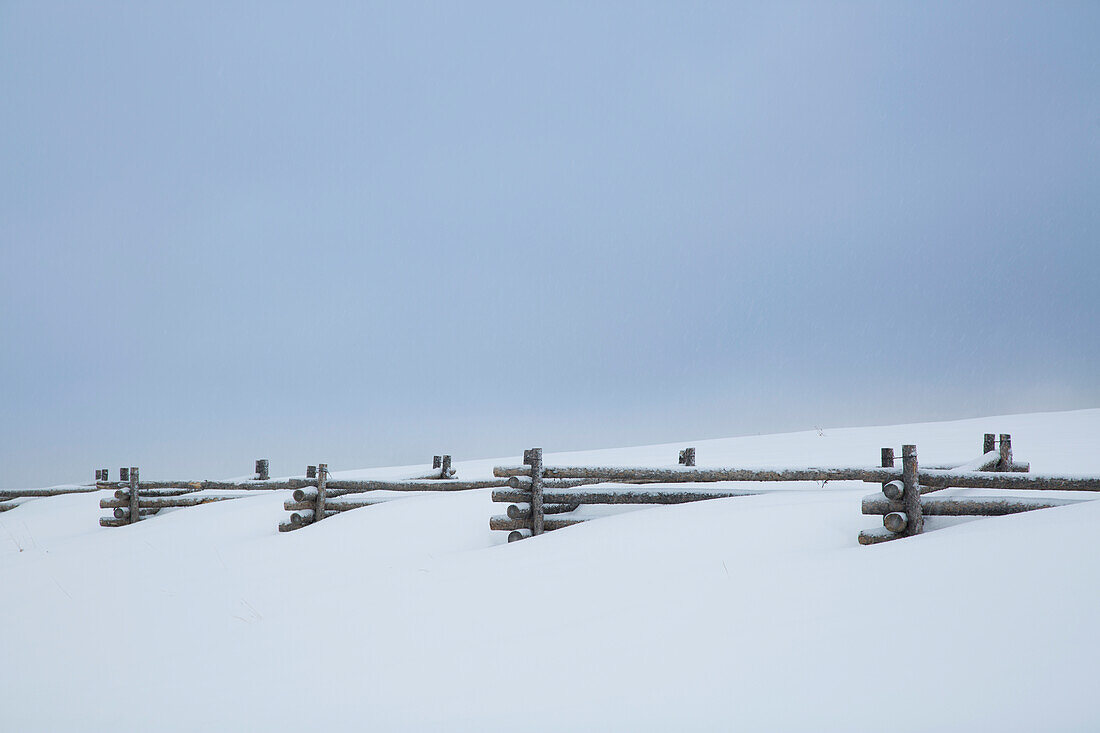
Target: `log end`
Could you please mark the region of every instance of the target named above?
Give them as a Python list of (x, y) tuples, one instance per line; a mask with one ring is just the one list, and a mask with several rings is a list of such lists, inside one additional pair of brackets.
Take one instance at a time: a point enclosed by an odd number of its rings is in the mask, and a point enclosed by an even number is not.
[(901, 538), (901, 535), (885, 530), (872, 530), (859, 532), (858, 540), (859, 544), (865, 546), (889, 541)]

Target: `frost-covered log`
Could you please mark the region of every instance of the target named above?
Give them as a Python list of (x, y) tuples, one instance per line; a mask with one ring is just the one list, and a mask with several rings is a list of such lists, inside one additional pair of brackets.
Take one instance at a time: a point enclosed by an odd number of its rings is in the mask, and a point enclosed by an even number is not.
[[(602, 490), (561, 489), (544, 491), (544, 503), (565, 504), (676, 504), (715, 499), (756, 495), (765, 492), (742, 490), (669, 491), (621, 490)], [(492, 493), (492, 501), (504, 503), (529, 502), (530, 494), (521, 490), (507, 489), (498, 489)]]
[(99, 522), (100, 526), (107, 527), (120, 527), (130, 524), (129, 518), (123, 519), (100, 517)]
[[(279, 528), (281, 532), (291, 531), (314, 523), (316, 514), (313, 510), (303, 510), (299, 512), (292, 513), (286, 522), (280, 523)], [(326, 510), (324, 517), (327, 518), (334, 516), (340, 512)]]
[[(113, 516), (117, 519), (128, 519), (130, 516), (130, 509), (121, 507), (113, 509)], [(150, 516), (158, 513), (161, 509), (154, 508), (152, 509), (139, 509), (139, 516)]]
[(885, 529), (895, 533), (904, 533), (908, 526), (908, 516), (903, 512), (891, 512), (883, 516), (883, 525)]
[(508, 535), (507, 540), (510, 543), (532, 536), (530, 530), (526, 529), (512, 530)]
[[(326, 497), (326, 509), (338, 512), (351, 510), (386, 503), (395, 499), (389, 498), (350, 498), (340, 497), (334, 498)], [(292, 499), (284, 502), (284, 508), (288, 511), (295, 511), (315, 508), (315, 500), (308, 499), (296, 501)]]
[[(318, 477), (316, 494), (314, 498), (314, 514), (317, 518), (317, 521), (323, 520), (326, 515), (326, 509), (328, 474), (327, 464), (318, 463)], [(294, 523), (293, 516), (290, 522)]]
[(129, 472), (130, 494), (128, 501), (129, 507), (129, 514), (127, 518), (129, 522), (133, 523), (141, 520), (139, 493), (140, 480), (139, 479), (139, 469), (136, 467), (131, 467)]
[[(496, 531), (506, 531), (522, 529), (528, 529), (533, 531), (532, 520), (528, 519), (512, 519), (504, 515), (495, 515), (490, 518), (490, 529)], [(547, 516), (543, 519), (544, 531), (550, 531), (576, 525), (589, 520), (585, 519)]]
[[(528, 519), (532, 516), (529, 502), (528, 504), (511, 504), (506, 508), (506, 513), (509, 518), (516, 519)], [(543, 509), (543, 515), (564, 514), (575, 510), (581, 505), (574, 503), (572, 504), (544, 504)]]
[[(191, 491), (218, 490), (259, 491), (289, 489), (315, 482), (305, 479), (294, 479), (287, 481), (267, 481), (249, 480), (241, 482), (200, 480), (189, 481), (185, 480), (167, 481), (146, 481), (140, 482), (139, 489), (142, 493), (157, 490), (181, 490), (185, 489)], [(112, 489), (120, 486), (117, 482), (111, 482), (106, 485), (100, 484), (98, 488), (103, 489), (107, 488)]]
[(909, 536), (920, 534), (923, 530), (923, 518), (920, 489), (918, 481), (918, 459), (915, 445), (903, 445), (902, 460), (902, 476), (903, 490), (901, 500), (906, 518), (902, 534)]
[[(638, 467), (544, 466), (544, 477), (548, 479), (591, 479), (603, 482), (636, 483), (691, 483), (733, 481), (760, 481), (767, 482), (798, 481), (872, 480), (890, 480), (896, 476), (887, 469), (862, 467), (806, 468), (787, 469), (779, 468), (700, 468), (683, 466), (658, 468)], [(503, 466), (494, 468), (494, 476), (502, 477), (521, 476), (529, 473), (529, 468)]]
[[(883, 485), (882, 493), (887, 498), (894, 501), (901, 501), (904, 493), (904, 483), (900, 480), (895, 480)], [(949, 487), (937, 487), (919, 486), (919, 492), (921, 495), (939, 491)]]
[[(920, 469), (918, 473), (919, 484), (932, 488), (976, 488), (1067, 491), (1100, 491), (1100, 477), (1064, 476), (1022, 473), (965, 472), (957, 471)], [(878, 469), (887, 483), (900, 477), (897, 469)], [(880, 481), (879, 475), (865, 479), (865, 481)]]
[(44, 488), (6, 489), (0, 489), (0, 501), (17, 498), (32, 498), (58, 496), (70, 494), (89, 493), (101, 490), (99, 486), (73, 485)]
[(1013, 463), (1012, 457), (1011, 438), (1010, 434), (1000, 434), (999, 439), (999, 451), (1000, 457), (999, 470), (1008, 471), (1011, 467)]
[[(337, 480), (329, 479), (326, 484), (329, 497), (352, 493), (361, 493), (369, 491), (422, 491), (426, 492), (455, 491), (499, 487), (507, 485), (506, 479), (497, 479), (479, 480), (452, 480), (444, 479), (422, 480)], [(300, 488), (304, 492), (316, 488), (316, 481), (307, 479), (290, 479), (283, 488), (295, 489), (295, 496)]]
[(0, 500), (0, 512), (4, 512), (12, 510), (25, 503), (34, 499), (36, 497), (18, 497), (5, 500)]
[[(547, 479), (543, 478), (542, 483), (544, 490), (552, 489), (567, 488), (602, 483), (597, 479)], [(507, 479), (505, 485), (514, 489), (521, 489), (526, 491), (530, 491), (531, 483), (531, 476), (512, 476)]]
[[(542, 448), (533, 448), (525, 453), (525, 461), (530, 467), (531, 486), (529, 492), (529, 501), (531, 509), (530, 528), (533, 535), (537, 536), (545, 531), (544, 502), (543, 473), (543, 453)], [(518, 525), (509, 529), (517, 529)], [(489, 525), (492, 527), (492, 520)]]
[[(139, 491), (139, 497), (164, 497), (179, 496), (194, 493), (199, 490), (193, 488), (173, 489), (147, 489), (141, 488)], [(128, 488), (126, 489), (119, 489), (114, 492), (115, 498), (128, 500), (130, 496), (130, 492)]]
[[(153, 497), (139, 496), (137, 506), (141, 509), (150, 509), (191, 507), (204, 504), (241, 498), (237, 496), (185, 496)], [(133, 503), (128, 499), (107, 498), (100, 500), (100, 507), (105, 509), (112, 508), (133, 508)]]
[(859, 544), (864, 545), (869, 545), (894, 540), (904, 536), (884, 529), (875, 530), (861, 531), (858, 537)]
[[(1020, 497), (956, 497), (930, 496), (921, 498), (922, 513), (926, 516), (999, 516), (1035, 510), (1077, 504), (1088, 499), (1063, 499)], [(900, 502), (887, 500), (880, 494), (871, 494), (862, 500), (862, 514), (867, 515), (884, 515), (894, 512), (904, 512), (906, 507)]]

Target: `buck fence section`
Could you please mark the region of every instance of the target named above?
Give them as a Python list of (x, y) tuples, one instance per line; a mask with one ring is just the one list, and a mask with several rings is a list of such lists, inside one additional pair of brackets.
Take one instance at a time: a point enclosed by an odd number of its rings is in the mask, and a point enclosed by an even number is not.
[[(858, 538), (859, 544), (868, 545), (920, 534), (924, 531), (924, 516), (1000, 516), (1072, 504), (1093, 499), (1088, 492), (1100, 492), (1100, 477), (1043, 475), (1029, 473), (1030, 465), (1013, 461), (1011, 438), (1009, 434), (985, 434), (982, 456), (968, 463), (945, 470), (938, 468), (920, 468), (915, 444), (902, 446), (902, 469), (896, 469), (893, 448), (882, 448), (881, 467), (891, 472), (881, 483), (881, 492), (864, 497), (862, 501), (862, 514), (882, 517), (883, 528), (861, 532)], [(1074, 498), (986, 495), (928, 496), (948, 488), (967, 489), (1073, 492)]]
[[(459, 480), (451, 466), (450, 456), (444, 456), (435, 466), (441, 470), (429, 475), (396, 480), (344, 480), (328, 478), (327, 466), (320, 464), (316, 478), (291, 481), (293, 492), (283, 508), (290, 513), (288, 519), (277, 526), (280, 532), (293, 531), (342, 512), (393, 501), (410, 492), (438, 492), (461, 491), (504, 486), (506, 481), (499, 479), (471, 480)], [(381, 492), (398, 492), (397, 496), (388, 495), (382, 496)]]
[(97, 470), (97, 483), (94, 490), (114, 490), (114, 496), (100, 500), (100, 509), (111, 509), (111, 514), (100, 518), (100, 526), (115, 527), (125, 526), (157, 514), (163, 509), (189, 507), (252, 496), (258, 491), (269, 492), (293, 487), (289, 481), (274, 481), (269, 478), (269, 459), (258, 459), (255, 464), (256, 478), (243, 481), (213, 481), (205, 480), (183, 481), (140, 481), (138, 467), (120, 468), (118, 482), (107, 481), (107, 469)]

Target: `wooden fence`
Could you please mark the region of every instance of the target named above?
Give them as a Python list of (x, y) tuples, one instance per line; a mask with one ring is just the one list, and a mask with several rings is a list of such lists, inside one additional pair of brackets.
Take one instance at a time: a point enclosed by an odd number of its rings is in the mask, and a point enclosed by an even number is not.
[[(107, 469), (100, 469), (95, 490), (114, 490), (114, 496), (100, 500), (100, 508), (113, 510), (110, 516), (100, 517), (100, 525), (106, 527), (116, 527), (128, 525), (156, 514), (163, 509), (188, 507), (251, 496), (257, 491), (272, 491), (291, 488), (292, 484), (288, 481), (274, 481), (269, 479), (269, 460), (260, 458), (255, 464), (256, 478), (244, 481), (214, 481), (204, 480), (182, 481), (139, 481), (139, 467), (120, 468), (118, 482), (107, 481)], [(307, 470), (307, 475), (316, 468), (311, 466)]]
[[(947, 470), (920, 468), (915, 445), (903, 445), (901, 470), (894, 468), (895, 458), (893, 448), (882, 448), (881, 467), (891, 472), (881, 478), (882, 491), (863, 498), (862, 514), (882, 516), (883, 528), (861, 532), (858, 539), (861, 544), (868, 545), (923, 533), (925, 516), (999, 516), (1077, 503), (1091, 498), (1087, 494), (1073, 499), (1000, 496), (928, 496), (928, 494), (950, 488), (1043, 491), (1100, 492), (1100, 478), (1092, 477), (1029, 474), (1029, 465), (1013, 462), (1010, 434), (985, 434), (983, 455), (971, 462)], [(879, 482), (879, 478), (863, 480)]]
[[(451, 456), (437, 456), (432, 466), (439, 469), (438, 475), (434, 474), (399, 480), (335, 480), (328, 478), (327, 465), (319, 464), (316, 478), (291, 481), (293, 493), (283, 506), (290, 513), (289, 517), (278, 525), (279, 532), (293, 531), (342, 512), (391, 501), (407, 492), (426, 492), (459, 491), (504, 486), (506, 481), (499, 479), (473, 480), (457, 480), (451, 465)], [(387, 492), (400, 492), (396, 497)]]
[[(315, 515), (306, 511), (305, 502), (310, 510), (316, 509), (318, 492), (324, 504), (327, 497), (378, 489), (431, 491), (476, 488), (482, 485), (501, 485), (500, 482), (468, 482), (450, 481), (455, 475), (450, 454), (433, 456), (433, 467), (430, 472), (401, 481), (331, 481), (326, 464), (308, 466), (304, 478), (270, 480), (268, 459), (258, 459), (255, 464), (256, 478), (244, 481), (140, 481), (138, 467), (120, 468), (118, 482), (109, 482), (107, 469), (99, 469), (96, 473), (97, 483), (87, 491), (114, 490), (114, 497), (101, 499), (100, 508), (112, 510), (112, 515), (100, 518), (101, 526), (112, 527), (124, 526), (151, 516), (166, 508), (188, 507), (246, 497), (260, 491), (293, 490), (292, 499), (285, 503), (286, 510), (293, 512), (290, 521), (280, 525), (280, 530), (296, 529), (312, 522)], [(352, 499), (327, 503), (323, 516), (379, 502), (378, 500)]]
[(765, 493), (765, 488), (708, 490), (585, 488), (596, 483), (669, 484), (724, 482), (783, 482), (855, 480), (882, 484), (884, 493), (864, 500), (863, 513), (884, 514), (887, 533), (862, 533), (859, 539), (863, 545), (921, 532), (922, 503), (928, 507), (924, 514), (975, 514), (991, 516), (1072, 503), (1068, 500), (960, 498), (920, 500), (920, 494), (905, 489), (920, 482), (923, 493), (949, 487), (1012, 488), (1100, 491), (1100, 479), (1027, 475), (1029, 464), (1013, 462), (1010, 435), (1000, 435), (999, 449), (995, 450), (995, 435), (984, 435), (982, 456), (963, 464), (917, 469), (915, 447), (907, 445), (903, 451), (906, 469), (895, 469), (893, 449), (882, 449), (879, 467), (741, 468), (695, 468), (695, 449), (681, 450), (679, 467), (640, 467), (544, 466), (541, 448), (526, 450), (522, 466), (494, 467), (494, 476), (508, 478), (508, 488), (492, 492), (493, 502), (509, 503), (505, 514), (490, 517), (490, 529), (509, 532), (509, 542), (588, 521), (574, 513), (581, 505), (610, 504), (672, 504)]
[[(99, 520), (103, 527), (120, 527), (152, 516), (166, 508), (186, 507), (240, 498), (261, 491), (291, 490), (283, 507), (290, 515), (277, 529), (290, 532), (341, 512), (387, 502), (414, 492), (461, 491), (493, 487), (492, 501), (508, 504), (504, 514), (490, 517), (490, 530), (508, 532), (509, 542), (591, 520), (576, 510), (585, 505), (636, 505), (675, 504), (765, 493), (776, 489), (735, 487), (679, 489), (666, 485), (726, 482), (819, 482), (853, 480), (879, 484), (882, 491), (862, 498), (862, 513), (882, 517), (883, 528), (859, 533), (859, 543), (867, 545), (923, 533), (925, 516), (997, 516), (1077, 503), (1089, 495), (1077, 492), (1100, 492), (1100, 477), (1031, 474), (1029, 464), (1014, 461), (1010, 434), (984, 435), (982, 455), (964, 464), (919, 466), (915, 444), (902, 446), (902, 466), (897, 468), (894, 448), (882, 448), (879, 466), (784, 468), (697, 468), (695, 447), (682, 450), (676, 467), (545, 466), (541, 447), (524, 451), (523, 466), (495, 466), (491, 480), (458, 480), (449, 455), (434, 455), (431, 472), (397, 480), (332, 480), (326, 464), (307, 467), (305, 477), (271, 480), (268, 459), (256, 460), (254, 478), (246, 481), (140, 481), (138, 467), (120, 468), (118, 482), (109, 481), (108, 469), (96, 469), (96, 484), (46, 488), (0, 490), (0, 513), (38, 497), (112, 490), (114, 495), (100, 500), (100, 507), (112, 512)], [(947, 488), (1074, 492), (1071, 497), (932, 495)]]

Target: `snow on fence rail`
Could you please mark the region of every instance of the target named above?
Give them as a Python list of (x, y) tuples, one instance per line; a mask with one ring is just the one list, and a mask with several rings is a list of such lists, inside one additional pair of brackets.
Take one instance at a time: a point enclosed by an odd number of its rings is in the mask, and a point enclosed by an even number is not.
[[(863, 497), (862, 514), (883, 516), (883, 529), (860, 532), (859, 543), (868, 545), (923, 533), (925, 516), (999, 516), (1077, 503), (1086, 498), (1065, 499), (1059, 498), (964, 496), (935, 497), (928, 494), (948, 488), (1047, 491), (1100, 492), (1100, 477), (1039, 475), (1027, 473), (1030, 466), (1013, 462), (1010, 434), (985, 434), (984, 439), (984, 454), (971, 462), (948, 470), (920, 469), (915, 445), (903, 445), (901, 470), (894, 468), (895, 458), (893, 448), (882, 448), (880, 465), (891, 473), (881, 481), (882, 492)], [(864, 481), (879, 481), (872, 477)]]

